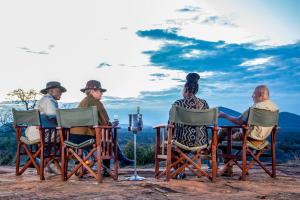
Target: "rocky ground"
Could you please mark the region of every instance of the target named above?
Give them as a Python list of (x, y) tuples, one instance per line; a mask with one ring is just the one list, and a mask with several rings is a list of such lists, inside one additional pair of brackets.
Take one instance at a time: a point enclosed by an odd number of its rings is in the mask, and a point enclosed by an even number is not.
[(141, 169), (138, 173), (147, 179), (139, 182), (130, 182), (125, 179), (132, 174), (131, 169), (121, 169), (118, 182), (106, 177), (102, 183), (98, 183), (93, 179), (88, 177), (81, 179), (73, 177), (66, 182), (61, 181), (60, 176), (48, 174), (45, 181), (40, 181), (35, 172), (31, 169), (21, 176), (15, 176), (14, 171), (14, 167), (8, 167), (4, 166), (0, 167), (0, 199), (96, 199), (184, 199), (188, 200), (197, 199), (258, 199), (300, 199), (300, 166), (296, 165), (290, 166), (281, 164), (278, 168), (278, 176), (275, 180), (271, 178), (261, 170), (257, 168), (253, 169), (247, 181), (239, 181), (237, 172), (233, 178), (227, 178), (219, 177), (217, 183), (212, 183), (204, 177), (200, 178), (196, 178), (190, 174), (185, 180), (173, 180), (166, 182), (162, 179), (157, 181), (153, 176), (153, 169)]

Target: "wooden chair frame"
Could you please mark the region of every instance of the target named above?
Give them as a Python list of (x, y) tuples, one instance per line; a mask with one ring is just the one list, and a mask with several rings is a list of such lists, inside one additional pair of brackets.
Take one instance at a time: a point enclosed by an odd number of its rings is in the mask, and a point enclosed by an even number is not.
[[(40, 177), (40, 180), (45, 180), (45, 176), (44, 169), (47, 164), (52, 160), (58, 169), (61, 170), (59, 163), (60, 157), (60, 148), (59, 143), (55, 141), (51, 141), (51, 135), (54, 134), (55, 139), (57, 134), (56, 128), (49, 128), (41, 126), (40, 115), (39, 111), (35, 110), (30, 112), (36, 112), (38, 120), (35, 124), (28, 124), (22, 125), (15, 119), (14, 126), (16, 133), (17, 146), (16, 157), (16, 175), (19, 176), (23, 174), (32, 164)], [(22, 134), (22, 130), (26, 128), (31, 125), (36, 127), (39, 131), (40, 137), (40, 141), (36, 143), (31, 144), (27, 144), (21, 140)], [(29, 159), (21, 169), (20, 162), (21, 156), (27, 156)], [(14, 118), (16, 118), (16, 112), (21, 112), (25, 113), (28, 111), (17, 111), (13, 109)], [(45, 132), (48, 131), (48, 139), (45, 143)], [(40, 167), (36, 162), (36, 158), (40, 158)]]
[[(93, 126), (83, 126), (86, 127), (93, 128), (96, 134), (95, 137), (95, 143), (91, 144), (92, 148), (88, 152), (86, 156), (83, 155), (83, 151), (86, 147), (73, 147), (65, 144), (68, 140), (71, 127), (80, 127), (75, 125), (71, 126), (67, 127), (60, 126), (56, 128), (59, 130), (60, 135), (60, 139), (62, 155), (61, 157), (62, 167), (62, 180), (66, 181), (73, 175), (77, 172), (79, 172), (78, 176), (83, 178), (83, 174), (86, 172), (93, 176), (98, 182), (102, 182), (102, 168), (108, 173), (110, 177), (117, 181), (118, 177), (118, 168), (117, 145), (117, 127), (107, 126), (101, 126), (97, 125)], [(104, 160), (111, 160), (112, 158), (114, 161), (114, 170), (113, 172), (101, 163)], [(71, 159), (79, 161), (69, 173), (68, 171), (68, 164)], [(94, 164), (97, 164), (97, 170), (94, 172), (92, 168)], [(93, 157), (93, 161), (89, 164), (86, 162)], [(98, 123), (98, 119), (94, 119), (94, 123)], [(96, 151), (96, 156), (94, 157), (93, 155)], [(93, 113), (94, 117), (98, 116)]]
[[(156, 143), (155, 166), (155, 177), (160, 178), (166, 174), (166, 182), (173, 178), (180, 173), (186, 168), (187, 168), (192, 172), (199, 177), (203, 175), (212, 181), (216, 181), (217, 171), (217, 160), (216, 156), (217, 144), (217, 136), (218, 128), (216, 123), (212, 126), (207, 126), (207, 129), (212, 129), (212, 140), (211, 147), (206, 149), (199, 148), (192, 152), (192, 156), (191, 157), (180, 148), (172, 140), (173, 133), (175, 126), (171, 123), (167, 125), (158, 125), (153, 128), (156, 129)], [(212, 170), (211, 174), (205, 171), (201, 167), (201, 158), (212, 159)], [(160, 167), (159, 162), (162, 160), (166, 160), (166, 169), (160, 173)], [(171, 114), (176, 108), (172, 107), (170, 114), (170, 119), (181, 120), (184, 118), (177, 117), (173, 114)], [(179, 163), (183, 164), (173, 172), (171, 174), (171, 169), (178, 165)], [(191, 123), (195, 124), (198, 121), (191, 117), (187, 117), (191, 119)], [(179, 155), (173, 163), (171, 158), (174, 158), (175, 153)], [(190, 112), (190, 110), (186, 109), (181, 112)], [(214, 110), (215, 118), (216, 119), (217, 110)], [(196, 110), (192, 110), (191, 112), (200, 112)], [(165, 134), (167, 128), (167, 139)]]
[[(172, 143), (172, 134), (174, 129), (174, 125), (171, 124), (167, 125), (159, 125), (154, 127), (156, 130), (156, 143), (155, 166), (155, 178), (159, 179), (166, 174), (166, 181), (168, 181), (172, 178), (176, 177), (180, 173), (186, 168), (187, 168), (198, 177), (200, 177), (203, 175), (213, 182), (216, 181), (217, 173), (217, 162), (216, 158), (217, 140), (217, 136), (218, 128), (217, 126), (209, 127), (208, 128), (212, 129), (212, 141), (210, 150), (206, 149), (202, 150), (202, 149), (195, 151), (191, 157), (189, 156), (182, 150), (176, 145)], [(201, 167), (201, 158), (212, 159), (212, 170), (211, 174), (205, 171)], [(160, 173), (160, 167), (159, 162), (162, 160), (166, 160), (166, 169)], [(171, 169), (181, 162), (182, 165), (173, 172), (171, 174)], [(172, 156), (176, 152), (179, 156), (172, 164)], [(164, 135), (167, 127), (168, 131), (167, 142), (165, 142)]]
[[(227, 133), (227, 142), (226, 153), (222, 153), (222, 157), (229, 160), (225, 164), (223, 168), (220, 172), (220, 175), (223, 175), (228, 168), (229, 165), (237, 165), (242, 171), (241, 175), (239, 179), (245, 181), (250, 169), (256, 162), (270, 177), (275, 178), (276, 176), (276, 139), (278, 127), (275, 124), (269, 137), (271, 136), (271, 144), (266, 145), (263, 149), (257, 150), (257, 148), (255, 153), (252, 148), (247, 145), (247, 140), (250, 133), (250, 123), (242, 126), (222, 126), (220, 127), (228, 129)], [(241, 128), (243, 131), (242, 145), (240, 149), (240, 147), (234, 147), (238, 149), (235, 153), (232, 153), (233, 145), (232, 139), (233, 129), (236, 128)], [(262, 157), (272, 157), (272, 168), (270, 171), (259, 159)], [(263, 154), (267, 149), (271, 150), (271, 154)], [(248, 163), (246, 158), (250, 158), (251, 159)], [(241, 163), (238, 162), (241, 160)]]

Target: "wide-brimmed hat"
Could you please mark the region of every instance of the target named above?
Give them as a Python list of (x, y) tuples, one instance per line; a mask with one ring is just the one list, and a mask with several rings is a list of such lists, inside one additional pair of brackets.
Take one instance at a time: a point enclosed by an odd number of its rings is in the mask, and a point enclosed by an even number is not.
[(62, 92), (66, 92), (67, 91), (62, 85), (61, 87), (61, 83), (56, 81), (51, 81), (46, 84), (46, 88), (41, 90), (40, 92), (43, 94), (47, 94), (47, 90), (53, 88), (57, 88), (61, 89)]
[(86, 84), (85, 88), (84, 88), (79, 91), (84, 92), (87, 90), (91, 89), (95, 90), (99, 90), (103, 92), (106, 92), (107, 90), (102, 88), (101, 85), (102, 84), (98, 81), (94, 80), (89, 80)]

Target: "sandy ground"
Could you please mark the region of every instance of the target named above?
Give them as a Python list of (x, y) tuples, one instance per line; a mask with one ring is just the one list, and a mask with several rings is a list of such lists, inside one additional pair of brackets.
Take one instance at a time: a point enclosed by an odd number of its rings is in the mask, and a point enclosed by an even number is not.
[(8, 167), (4, 166), (0, 167), (0, 199), (95, 199), (183, 199), (187, 200), (198, 199), (260, 199), (300, 199), (300, 166), (278, 166), (278, 176), (275, 180), (271, 178), (261, 170), (257, 168), (253, 169), (247, 181), (238, 181), (238, 170), (233, 178), (218, 177), (217, 183), (212, 183), (204, 177), (198, 178), (191, 174), (184, 180), (173, 180), (166, 182), (162, 179), (158, 180), (152, 177), (154, 173), (153, 169), (140, 169), (138, 173), (147, 179), (139, 182), (131, 182), (126, 180), (132, 173), (132, 169), (121, 169), (118, 182), (106, 177), (102, 183), (97, 183), (94, 179), (86, 177), (81, 179), (74, 176), (66, 182), (62, 182), (59, 175), (46, 174), (46, 181), (40, 181), (36, 173), (33, 169), (28, 170), (21, 176), (15, 176), (14, 167)]

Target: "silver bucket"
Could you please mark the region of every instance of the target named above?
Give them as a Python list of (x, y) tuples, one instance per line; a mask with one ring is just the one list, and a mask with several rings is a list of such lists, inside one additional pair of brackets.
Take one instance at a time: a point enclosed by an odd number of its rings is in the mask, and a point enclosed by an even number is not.
[(142, 118), (142, 114), (129, 114), (129, 124), (128, 131), (139, 132), (137, 131), (142, 131), (143, 123)]

